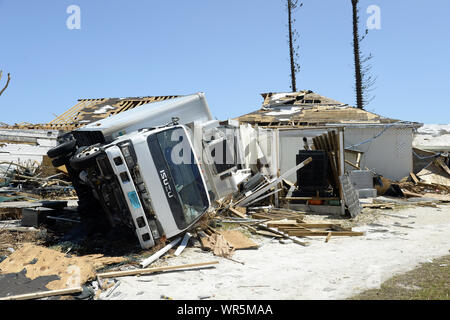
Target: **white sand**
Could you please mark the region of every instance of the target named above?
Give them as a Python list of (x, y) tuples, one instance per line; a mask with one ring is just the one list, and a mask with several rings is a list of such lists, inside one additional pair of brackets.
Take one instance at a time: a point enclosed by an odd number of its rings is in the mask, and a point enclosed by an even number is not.
[(268, 238), (254, 238), (263, 245), (259, 250), (237, 251), (233, 258), (246, 264), (244, 265), (214, 256), (194, 247), (188, 248), (178, 257), (169, 257), (151, 266), (187, 264), (217, 260), (221, 263), (210, 269), (176, 272), (138, 277), (120, 278), (121, 285), (107, 298), (105, 293), (101, 294), (103, 299), (159, 299), (163, 295), (176, 299), (197, 300), (203, 297), (222, 300), (256, 300), (345, 299), (367, 289), (378, 288), (382, 282), (397, 274), (403, 273), (413, 269), (420, 263), (449, 254), (450, 244), (450, 206), (442, 206), (438, 209), (418, 207), (399, 211), (379, 211), (383, 213), (399, 215), (406, 218), (400, 218), (381, 215), (374, 223), (354, 228), (354, 230), (368, 232), (362, 237), (351, 237), (333, 238), (326, 244), (323, 237), (310, 240), (310, 247), (303, 247), (296, 244), (281, 244)]

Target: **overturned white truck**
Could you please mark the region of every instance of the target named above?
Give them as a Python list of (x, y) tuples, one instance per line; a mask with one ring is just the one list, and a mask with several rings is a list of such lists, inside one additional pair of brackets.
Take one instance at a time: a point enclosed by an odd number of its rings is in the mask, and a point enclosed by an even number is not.
[(95, 224), (108, 222), (108, 227), (124, 224), (134, 229), (142, 248), (154, 247), (156, 240), (162, 237), (171, 238), (191, 228), (208, 210), (212, 201), (238, 190), (238, 185), (250, 176), (250, 172), (241, 166), (243, 154), (239, 140), (239, 128), (228, 125), (221, 126), (217, 120), (213, 120), (203, 92), (193, 95), (173, 99), (142, 106), (88, 125), (63, 136), (59, 145), (48, 152), (55, 166), (66, 165), (79, 198), (79, 210), (81, 218), (85, 221), (91, 221)]

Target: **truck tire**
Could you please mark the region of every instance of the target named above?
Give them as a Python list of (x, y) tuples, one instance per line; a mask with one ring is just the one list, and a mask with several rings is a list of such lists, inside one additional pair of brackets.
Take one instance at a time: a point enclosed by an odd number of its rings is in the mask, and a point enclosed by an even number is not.
[(67, 164), (68, 160), (66, 157), (61, 157), (53, 159), (52, 160), (52, 165), (56, 168), (60, 167)]
[(99, 145), (92, 145), (94, 146), (84, 147), (79, 149), (70, 159), (70, 166), (77, 170), (80, 170), (85, 169), (95, 164), (96, 162), (96, 158), (101, 152)]
[(72, 152), (75, 148), (76, 144), (76, 140), (71, 140), (63, 143), (49, 150), (47, 153), (48, 157), (53, 159), (58, 157), (65, 156)]

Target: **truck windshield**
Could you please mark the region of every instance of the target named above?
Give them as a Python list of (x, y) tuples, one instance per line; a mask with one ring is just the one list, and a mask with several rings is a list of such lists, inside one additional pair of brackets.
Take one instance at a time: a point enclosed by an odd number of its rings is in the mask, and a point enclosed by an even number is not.
[[(175, 128), (170, 130), (164, 131), (157, 134), (157, 140), (160, 147), (169, 171), (167, 175), (168, 179), (172, 180), (175, 190), (170, 190), (169, 197), (176, 195), (170, 192), (175, 191), (183, 211), (184, 222), (177, 221), (177, 224), (181, 223), (185, 228), (193, 222), (201, 215), (202, 215), (209, 206), (209, 202), (200, 171), (196, 160), (187, 138), (185, 132), (182, 128)], [(173, 215), (177, 220), (177, 213)], [(172, 183), (169, 183), (169, 188), (171, 188)]]

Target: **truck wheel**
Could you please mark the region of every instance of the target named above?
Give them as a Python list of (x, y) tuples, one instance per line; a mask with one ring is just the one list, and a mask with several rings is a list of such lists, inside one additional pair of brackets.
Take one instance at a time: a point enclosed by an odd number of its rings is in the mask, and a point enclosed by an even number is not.
[(62, 157), (58, 158), (52, 159), (52, 165), (56, 168), (60, 167), (67, 164), (68, 159), (65, 157)]
[(101, 152), (99, 145), (94, 145), (92, 146), (80, 148), (78, 152), (70, 159), (70, 164), (73, 168), (78, 170), (85, 169), (95, 164), (96, 160), (96, 158)]
[(57, 158), (61, 156), (64, 156), (70, 153), (75, 149), (76, 141), (77, 140), (71, 140), (63, 143), (51, 149), (47, 152), (47, 155), (51, 158)]

